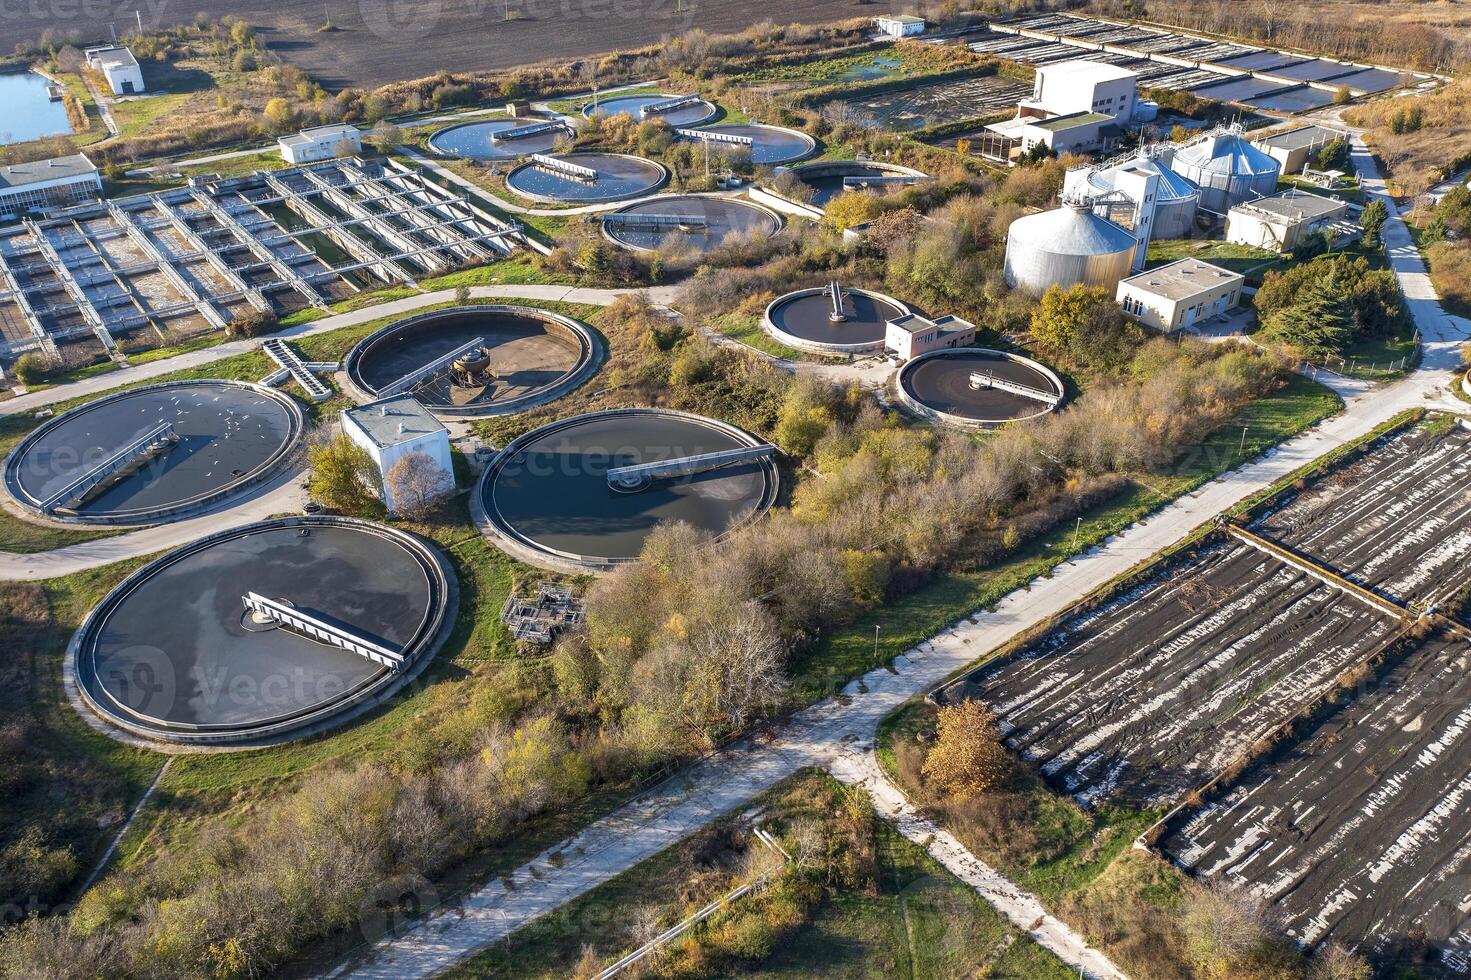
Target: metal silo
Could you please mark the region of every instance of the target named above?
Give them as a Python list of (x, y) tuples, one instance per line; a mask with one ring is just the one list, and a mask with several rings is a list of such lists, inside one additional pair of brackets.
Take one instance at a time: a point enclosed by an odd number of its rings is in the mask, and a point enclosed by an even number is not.
[(1175, 172), (1197, 185), (1201, 193), (1199, 207), (1223, 215), (1234, 205), (1275, 193), (1280, 173), (1280, 164), (1245, 138), (1243, 126), (1231, 125), (1214, 131), (1199, 141), (1181, 148), (1175, 155), (1171, 165)]
[(1070, 196), (1061, 208), (1019, 218), (1009, 227), (1005, 261), (1005, 278), (1009, 285), (1039, 295), (1055, 284), (1065, 288), (1078, 284), (1099, 285), (1114, 289), (1120, 280), (1129, 276), (1137, 240), (1128, 231), (1094, 213), (1092, 199), (1085, 196)]
[[(1159, 178), (1155, 195), (1152, 238), (1157, 239), (1175, 239), (1188, 237), (1191, 233), (1201, 193), (1194, 183), (1179, 174), (1152, 147), (1142, 149), (1131, 156), (1110, 164), (1084, 170), (1078, 178), (1069, 172), (1066, 188), (1072, 190), (1076, 188), (1097, 197), (1105, 197), (1119, 191), (1118, 176), (1124, 170), (1157, 174)], [(1101, 216), (1117, 219), (1120, 215), (1116, 205), (1104, 204), (1097, 209)]]

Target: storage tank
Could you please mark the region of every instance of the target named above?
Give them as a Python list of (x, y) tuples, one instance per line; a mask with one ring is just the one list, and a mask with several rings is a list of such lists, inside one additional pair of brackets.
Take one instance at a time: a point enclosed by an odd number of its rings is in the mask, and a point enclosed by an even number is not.
[(1199, 141), (1183, 147), (1175, 154), (1171, 165), (1174, 171), (1199, 186), (1201, 194), (1199, 207), (1223, 216), (1234, 205), (1275, 193), (1280, 173), (1280, 163), (1246, 140), (1244, 127), (1238, 124), (1215, 130)]
[(1113, 290), (1121, 280), (1129, 275), (1137, 240), (1127, 230), (1093, 213), (1093, 200), (1085, 195), (1069, 195), (1061, 208), (1019, 218), (1010, 225), (1005, 260), (1005, 278), (1009, 285), (1039, 295), (1055, 284), (1065, 288), (1078, 284), (1101, 285)]
[[(1154, 148), (1143, 148), (1131, 157), (1104, 167), (1078, 169), (1067, 174), (1065, 189), (1066, 193), (1085, 193), (1101, 197), (1120, 191), (1118, 176), (1126, 170), (1158, 175), (1152, 236), (1156, 239), (1175, 239), (1188, 237), (1191, 233), (1201, 193), (1194, 183), (1177, 173)], [(1121, 216), (1116, 205), (1101, 205), (1096, 209), (1100, 216), (1117, 220)]]

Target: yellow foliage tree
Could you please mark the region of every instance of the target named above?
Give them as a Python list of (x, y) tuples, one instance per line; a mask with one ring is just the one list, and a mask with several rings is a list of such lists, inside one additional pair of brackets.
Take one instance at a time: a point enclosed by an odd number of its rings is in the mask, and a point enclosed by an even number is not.
[(848, 191), (839, 195), (830, 202), (825, 209), (824, 222), (834, 229), (839, 231), (866, 223), (879, 215), (882, 209), (874, 195), (859, 191)]
[(924, 762), (923, 773), (927, 781), (953, 798), (969, 799), (993, 789), (1002, 784), (1010, 774), (1011, 764), (996, 727), (996, 719), (988, 707), (979, 701), (969, 699), (939, 709), (937, 741)]

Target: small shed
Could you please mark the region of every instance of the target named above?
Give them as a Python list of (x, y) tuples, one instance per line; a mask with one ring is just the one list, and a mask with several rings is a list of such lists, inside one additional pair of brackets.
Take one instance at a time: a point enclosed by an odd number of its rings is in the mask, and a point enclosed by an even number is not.
[(454, 488), (453, 466), (447, 428), (412, 396), (399, 395), (346, 410), (341, 415), (343, 432), (372, 457), (382, 479), (384, 505), (394, 513), (403, 502), (394, 499), (394, 488), (390, 485), (389, 474), (398, 461), (414, 453), (421, 453), (433, 463), (439, 474), (438, 489), (447, 493)]

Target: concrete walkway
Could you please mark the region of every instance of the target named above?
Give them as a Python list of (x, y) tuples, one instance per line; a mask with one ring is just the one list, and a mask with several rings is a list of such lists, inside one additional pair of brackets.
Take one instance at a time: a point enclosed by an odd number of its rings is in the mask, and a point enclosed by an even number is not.
[[(136, 384), (183, 369), (201, 366), (258, 349), (263, 338), (232, 341), (169, 358), (136, 365), (0, 402), (0, 415), (20, 414), (84, 396), (93, 396), (112, 389)], [(524, 299), (606, 306), (619, 296), (633, 292), (645, 292), (654, 303), (670, 303), (678, 291), (678, 287), (652, 287), (644, 290), (628, 289), (597, 289), (556, 285), (525, 284), (478, 286), (471, 289), (471, 298), (493, 300)], [(454, 290), (427, 292), (345, 313), (332, 315), (275, 333), (270, 337), (289, 340), (320, 334), (389, 317), (408, 314), (426, 307), (455, 300)]]
[[(372, 978), (430, 977), (484, 949), (547, 912), (626, 871), (800, 769), (814, 764), (852, 774), (852, 752), (870, 753), (878, 723), (897, 708), (1168, 547), (1229, 508), (1413, 406), (1464, 412), (1466, 407), (1446, 391), (1466, 326), (1443, 312), (1393, 202), (1384, 232), (1392, 265), (1426, 345), (1421, 368), (1404, 379), (1349, 398), (1344, 412), (1259, 458), (1222, 476), (1001, 601), (993, 611), (975, 614), (852, 683), (841, 694), (791, 716), (769, 740), (741, 742), (668, 781), (529, 862), (510, 877), (511, 890), (499, 879), (429, 916), (399, 936), (381, 941), (344, 964), (333, 975)], [(1025, 901), (1019, 888), (982, 875), (980, 862), (947, 842), (944, 848), (991, 891), (1013, 895), (997, 908)], [(1062, 932), (1048, 938), (1064, 961), (1087, 972), (1082, 950)], [(1353, 153), (1368, 192), (1383, 195), (1383, 183), (1358, 141)], [(1107, 975), (1105, 966), (1094, 961), (1095, 975)]]
[(158, 525), (111, 537), (87, 541), (46, 552), (31, 554), (0, 553), (0, 581), (36, 581), (68, 575), (120, 561), (152, 555), (183, 546), (208, 535), (287, 513), (301, 513), (309, 494), (302, 488), (305, 472), (294, 467), (290, 472), (278, 475), (228, 509), (176, 522)]
[(870, 746), (862, 746), (842, 755), (831, 767), (832, 775), (844, 782), (867, 789), (877, 813), (896, 828), (901, 835), (926, 851), (932, 858), (973, 889), (1015, 927), (1070, 966), (1080, 969), (1085, 976), (1109, 980), (1127, 980), (1126, 975), (1071, 927), (1046, 911), (1041, 901), (974, 856), (957, 838), (922, 814), (896, 786), (886, 778)]

